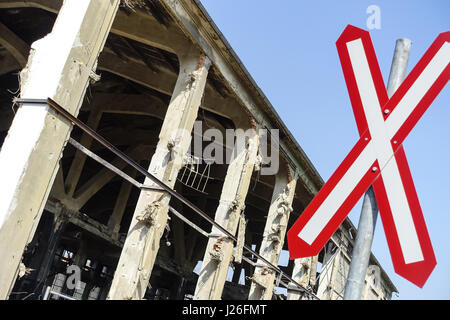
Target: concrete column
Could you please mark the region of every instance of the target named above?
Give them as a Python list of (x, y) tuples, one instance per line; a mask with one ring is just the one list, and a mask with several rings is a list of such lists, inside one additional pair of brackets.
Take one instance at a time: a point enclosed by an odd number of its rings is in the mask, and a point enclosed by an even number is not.
[[(281, 168), (276, 177), (275, 185), (263, 235), (263, 240), (260, 249), (259, 254), (276, 266), (283, 246), (290, 213), (292, 210), (292, 204), (294, 196), (297, 179), (292, 179), (290, 172), (288, 172), (289, 168)], [(272, 298), (276, 273), (270, 268), (257, 266), (255, 269), (252, 279), (249, 295), (249, 300), (269, 300)], [(258, 260), (257, 265), (265, 265), (263, 261)]]
[[(86, 154), (77, 149), (66, 177), (65, 180), (65, 191), (68, 197), (72, 198), (74, 194), (86, 160)], [(94, 130), (96, 131), (101, 119), (102, 113), (97, 106), (91, 109), (87, 122), (87, 125)], [(81, 137), (80, 142), (85, 148), (90, 149), (93, 141), (92, 137), (85, 133), (83, 133)]]
[(338, 276), (339, 269), (341, 264), (341, 259), (343, 259), (342, 255), (341, 250), (339, 247), (336, 255), (333, 260), (333, 265), (331, 277), (330, 286), (330, 300), (338, 300), (339, 297), (336, 292), (336, 283)]
[[(155, 153), (152, 157), (148, 171), (168, 185), (173, 188), (179, 171), (182, 166), (182, 160), (190, 144), (191, 134), (203, 94), (210, 65), (210, 60), (194, 48), (190, 48), (179, 56), (180, 64), (180, 73), (163, 123)], [(145, 190), (141, 192), (131, 223), (107, 299), (140, 299), (144, 296), (158, 251), (160, 239), (163, 234), (168, 218), (168, 206), (170, 198), (166, 192)], [(157, 185), (147, 178), (144, 183), (148, 185)]]
[[(301, 285), (306, 288), (310, 287), (314, 287), (316, 283), (316, 278), (317, 268), (318, 256), (312, 256), (314, 257), (300, 258), (294, 260), (294, 266), (292, 274), (292, 279)], [(287, 300), (300, 300), (303, 296), (300, 292), (296, 291), (288, 291)]]
[[(245, 205), (245, 199), (247, 194), (255, 164), (257, 160), (257, 154), (259, 142), (258, 134), (254, 133), (244, 147), (240, 146), (234, 147), (232, 160), (228, 167), (222, 190), (220, 201), (215, 216), (215, 221), (228, 230), (232, 234), (236, 233), (240, 215)], [(221, 299), (222, 294), (233, 253), (233, 241), (221, 233), (217, 228), (213, 227), (210, 236), (207, 246), (195, 291), (194, 299), (199, 300), (217, 300)]]
[[(119, 232), (123, 216), (126, 210), (126, 206), (130, 196), (133, 186), (129, 181), (123, 181), (111, 215), (108, 221), (108, 229), (112, 231), (115, 234)], [(136, 172), (133, 168), (133, 170), (130, 169), (131, 172), (124, 171), (130, 175), (130, 177), (135, 178)]]
[(337, 248), (335, 253), (325, 260), (323, 264), (319, 280), (319, 286), (317, 291), (317, 295), (320, 299), (325, 300), (333, 300), (337, 298), (335, 292), (335, 284), (341, 257), (342, 256), (341, 249)]
[[(18, 268), (25, 245), (32, 239), (50, 190), (58, 169), (58, 162), (71, 129), (71, 124), (61, 119), (45, 105), (30, 105), (24, 104), (16, 114), (0, 153), (0, 254), (2, 261), (0, 265), (0, 299), (6, 299), (15, 281)], [(119, 5), (120, 0), (79, 0), (77, 1), (65, 1), (59, 13), (51, 33), (45, 37), (33, 43), (27, 66), (21, 73), (20, 89), (22, 98), (52, 98), (74, 115), (78, 114), (90, 77), (95, 69), (98, 56), (102, 49)]]

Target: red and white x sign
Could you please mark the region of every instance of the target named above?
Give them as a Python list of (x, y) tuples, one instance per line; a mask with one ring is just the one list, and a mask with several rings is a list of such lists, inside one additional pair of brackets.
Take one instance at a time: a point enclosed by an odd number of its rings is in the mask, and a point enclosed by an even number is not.
[(348, 25), (336, 43), (360, 136), (359, 140), (341, 164), (304, 211), (288, 233), (288, 240), (290, 259), (317, 255), (366, 190), (372, 185), (374, 190), (395, 271), (402, 276), (420, 287), (424, 285), (436, 264), (436, 260), (402, 144), (406, 137), (450, 78), (450, 32), (440, 34), (398, 89), (389, 100), (369, 33), (364, 30)]

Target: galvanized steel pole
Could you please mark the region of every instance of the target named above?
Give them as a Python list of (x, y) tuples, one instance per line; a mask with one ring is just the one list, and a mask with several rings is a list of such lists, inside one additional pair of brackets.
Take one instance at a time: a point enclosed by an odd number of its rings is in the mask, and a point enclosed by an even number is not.
[[(373, 189), (371, 185), (364, 196), (360, 219), (358, 225), (358, 229), (353, 251), (348, 278), (345, 289), (344, 300), (361, 300), (371, 251), (371, 249), (378, 212), (378, 209)], [(387, 91), (390, 98), (404, 80), (408, 63), (411, 46), (411, 39), (397, 39), (388, 82)]]

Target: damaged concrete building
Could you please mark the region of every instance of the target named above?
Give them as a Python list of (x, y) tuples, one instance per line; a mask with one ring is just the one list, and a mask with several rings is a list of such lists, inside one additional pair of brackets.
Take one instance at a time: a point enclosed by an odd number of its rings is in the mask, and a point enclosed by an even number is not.
[[(347, 218), (318, 256), (288, 261), (285, 233), (323, 185), (323, 180), (198, 0), (0, 0), (0, 192), (0, 299), (324, 299), (342, 299), (356, 230)], [(210, 163), (195, 160), (189, 150), (195, 121), (201, 123), (201, 130), (213, 128), (225, 134), (228, 129), (250, 129), (251, 134), (241, 148), (234, 148), (229, 163)], [(390, 299), (396, 288), (372, 254), (366, 278), (363, 299)], [(279, 129), (279, 137), (266, 136), (268, 143), (279, 150), (279, 168), (276, 174), (261, 175), (261, 168), (269, 165), (260, 151), (259, 129)], [(174, 191), (169, 192), (99, 141), (99, 135)], [(49, 98), (96, 133), (92, 135), (43, 101)], [(78, 266), (80, 281), (71, 286), (76, 270)]]

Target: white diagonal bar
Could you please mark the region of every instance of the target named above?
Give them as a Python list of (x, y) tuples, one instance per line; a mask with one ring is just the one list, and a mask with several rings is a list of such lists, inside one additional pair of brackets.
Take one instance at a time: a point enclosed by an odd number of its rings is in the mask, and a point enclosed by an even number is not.
[(386, 125), (389, 138), (392, 139), (397, 132), (433, 84), (446, 68), (450, 62), (450, 43), (445, 42), (410, 88), (386, 120)]
[(358, 157), (353, 163), (344, 175), (304, 227), (301, 231), (298, 236), (307, 243), (311, 245), (320, 233), (330, 221), (333, 216), (367, 172), (376, 159), (373, 147), (371, 147), (372, 142), (371, 140)]
[(390, 141), (413, 111), (423, 97), (448, 65), (450, 58), (450, 45), (447, 41), (439, 50), (393, 111), (386, 121), (384, 120), (361, 39), (357, 39), (346, 44), (351, 61), (355, 75), (364, 110), (372, 139), (327, 197), (298, 235), (302, 239), (310, 245), (312, 244), (359, 182), (375, 160), (378, 159), (389, 202), (404, 258), (407, 264), (424, 260), (423, 255), (398, 167)]
[(365, 115), (367, 120), (370, 133), (379, 164), (394, 222), (405, 261), (406, 264), (423, 260), (423, 255), (419, 240), (398, 167), (394, 157), (394, 151), (391, 144), (386, 125), (371, 74), (367, 59), (361, 39), (358, 39), (347, 43), (351, 63), (355, 72), (355, 76)]

